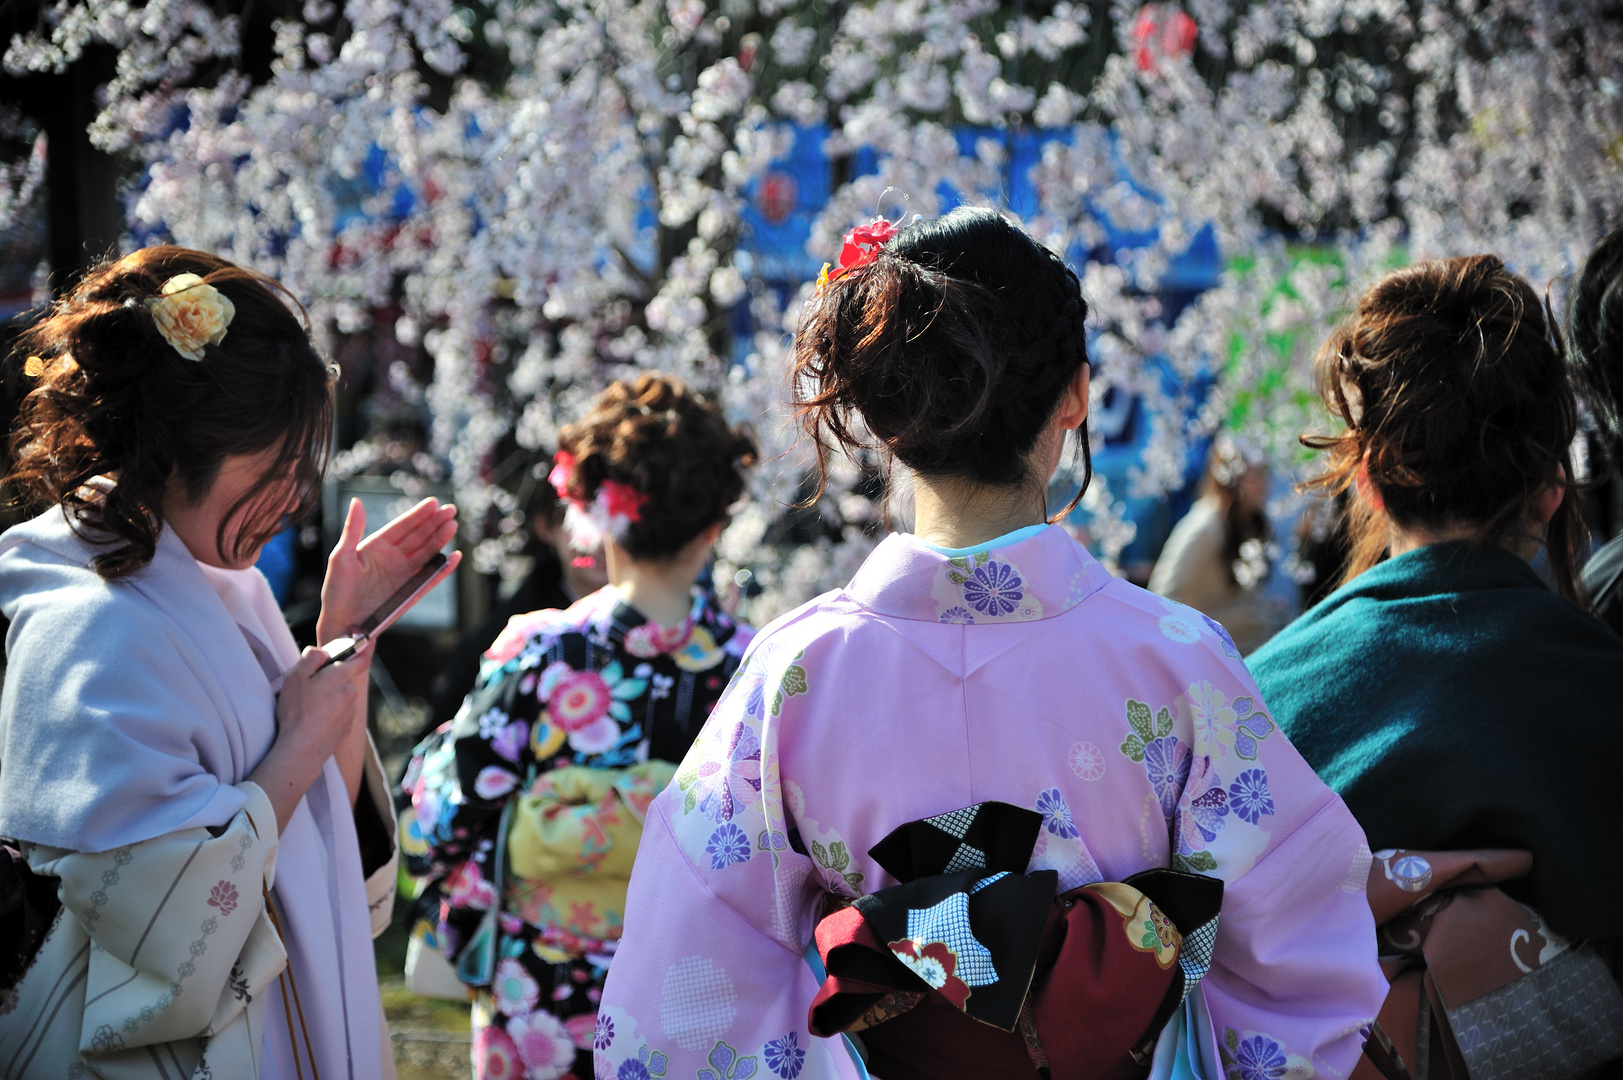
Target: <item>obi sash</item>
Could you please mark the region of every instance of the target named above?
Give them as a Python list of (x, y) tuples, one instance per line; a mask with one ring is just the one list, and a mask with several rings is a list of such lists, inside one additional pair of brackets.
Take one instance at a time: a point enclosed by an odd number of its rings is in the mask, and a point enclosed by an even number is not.
[(828, 974), (808, 1013), (809, 1029), (818, 1036), (860, 1032), (872, 1072), (889, 1080), (1038, 1075), (1060, 1080), (1142, 1076), (1162, 1029), (1210, 966), (1224, 884), (1218, 879), (1160, 869), (1055, 895), (1056, 871), (1025, 872), (1043, 819), (1040, 814), (1004, 803), (988, 802), (900, 826), (868, 852), (899, 884), (846, 903), (834, 897), (815, 931), (815, 944)]

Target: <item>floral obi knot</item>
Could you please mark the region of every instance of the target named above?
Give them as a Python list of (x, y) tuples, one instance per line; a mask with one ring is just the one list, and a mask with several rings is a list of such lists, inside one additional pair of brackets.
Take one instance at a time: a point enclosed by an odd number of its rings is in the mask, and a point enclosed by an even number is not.
[[(872, 1071), (888, 1078), (1005, 1076), (1036, 1067), (1056, 1076), (1105, 1076), (1134, 1074), (1149, 1062), (1162, 1030), (1210, 966), (1223, 890), (1221, 880), (1164, 869), (1147, 870), (1124, 881), (1092, 884), (1056, 896), (1056, 871), (1026, 872), (1044, 815), (1000, 802), (987, 802), (898, 827), (868, 853), (899, 884), (846, 903), (833, 897), (814, 934), (827, 976), (808, 1013), (809, 1030), (816, 1036), (862, 1031)], [(1076, 1024), (1077, 1015), (1113, 1017), (1110, 1024)]]

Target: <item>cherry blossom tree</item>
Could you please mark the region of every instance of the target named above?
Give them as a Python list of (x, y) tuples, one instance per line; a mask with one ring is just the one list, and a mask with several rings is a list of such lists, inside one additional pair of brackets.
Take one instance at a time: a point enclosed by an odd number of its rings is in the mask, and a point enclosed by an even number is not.
[[(432, 450), (419, 469), (448, 468), (483, 570), (494, 570), (522, 545), (522, 515), (492, 465), (508, 449), (543, 450), (596, 387), (637, 367), (671, 370), (713, 391), (756, 428), (766, 454), (753, 494), (719, 545), (726, 567), (749, 567), (767, 588), (750, 613), (759, 620), (845, 579), (870, 546), (883, 495), (904, 521), (906, 483), (875, 484), (873, 462), (837, 461), (828, 493), (810, 509), (789, 511), (808, 467), (786, 410), (791, 335), (811, 286), (776, 275), (754, 251), (748, 200), (800, 133), (820, 132), (834, 181), (807, 244), (815, 262), (834, 256), (843, 232), (880, 212), (933, 215), (955, 199), (1007, 207), (1080, 268), (1091, 307), (1097, 396), (1115, 388), (1145, 400), (1153, 435), (1128, 484), (1132, 494), (1162, 494), (1183, 486), (1191, 450), (1223, 425), (1264, 446), (1283, 470), (1300, 468), (1296, 434), (1318, 425), (1311, 355), (1358, 289), (1387, 267), (1434, 255), (1493, 249), (1539, 284), (1560, 278), (1623, 212), (1623, 20), (1602, 0), (1187, 0), (1187, 4), (1016, 0), (309, 0), (278, 22), (270, 77), (251, 80), (241, 67), (238, 22), (197, 0), (60, 0), (4, 56), (12, 72), (60, 69), (94, 41), (119, 49), (118, 71), (92, 130), (98, 145), (138, 160), (146, 181), (131, 200), (131, 230), (212, 249), (275, 274), (306, 302), (322, 334), (354, 333), (388, 307), (397, 339), (433, 357), (425, 385), (398, 371), (398, 391), (429, 406)], [(1185, 306), (1169, 303), (1168, 271), (1202, 228), (1212, 228), (1226, 264), (1219, 283)], [(1096, 484), (1085, 506), (1107, 556), (1129, 539), (1115, 494)], [(0, 178), (0, 218), (28, 179), (18, 170)], [(340, 455), (343, 468), (365, 467), (376, 450), (365, 442)]]

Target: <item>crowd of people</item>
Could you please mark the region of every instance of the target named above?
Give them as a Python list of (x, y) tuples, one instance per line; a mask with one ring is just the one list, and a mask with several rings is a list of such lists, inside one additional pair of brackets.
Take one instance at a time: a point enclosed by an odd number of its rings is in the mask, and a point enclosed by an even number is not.
[[(370, 946), (393, 904), (397, 849), (424, 888), (417, 960), (472, 1003), (475, 1080), (1052, 1077), (1584, 1077), (1616, 1074), (1623, 1059), (1620, 877), (1603, 846), (1623, 825), (1605, 777), (1623, 737), (1607, 718), (1610, 676), (1623, 669), (1623, 540), (1590, 555), (1571, 450), (1587, 415), (1614, 461), (1623, 451), (1623, 229), (1604, 240), (1572, 283), (1565, 319), (1492, 254), (1418, 263), (1376, 281), (1318, 354), (1329, 433), (1304, 433), (1323, 465), (1313, 484), (1342, 514), (1345, 566), (1335, 588), (1293, 621), (1254, 587), (1269, 569), (1268, 465), (1232, 434), (1214, 443), (1200, 499), (1172, 535), (1147, 591), (1110, 575), (1048, 507), (1048, 480), (1068, 451), (1089, 476), (1087, 304), (1073, 270), (1004, 215), (965, 207), (937, 219), (854, 229), (799, 323), (790, 396), (818, 458), (877, 450), (913, 475), (913, 530), (884, 538), (849, 583), (756, 630), (732, 616), (705, 572), (757, 453), (750, 432), (675, 377), (648, 373), (603, 389), (538, 472), (554, 494), (534, 524), (559, 555), (448, 669), (435, 723), (397, 783), (385, 777), (365, 730), (366, 643), (342, 661), (296, 646), (253, 559), (268, 538), (315, 500), (329, 446), (332, 376), (277, 283), (198, 251), (152, 247), (96, 268), (23, 336), (10, 362), (29, 387), (11, 441), (11, 486), (39, 515), (0, 536), (0, 609), (10, 621), (0, 739), (0, 1076), (392, 1077)], [(353, 634), (455, 532), (455, 509), (427, 500), (371, 535), (354, 507), (329, 562), (318, 631), (323, 644)]]

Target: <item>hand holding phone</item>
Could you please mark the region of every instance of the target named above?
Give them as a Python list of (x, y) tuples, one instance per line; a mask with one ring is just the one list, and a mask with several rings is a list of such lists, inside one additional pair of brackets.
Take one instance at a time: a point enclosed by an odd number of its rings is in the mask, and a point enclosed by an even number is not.
[(320, 646), (321, 651), (327, 654), (331, 663), (341, 662), (353, 656), (360, 645), (384, 631), (438, 583), (451, 573), (455, 566), (443, 552), (435, 552), (413, 575), (349, 635), (339, 637)]

